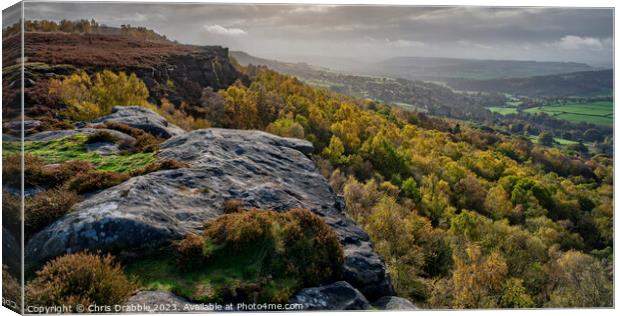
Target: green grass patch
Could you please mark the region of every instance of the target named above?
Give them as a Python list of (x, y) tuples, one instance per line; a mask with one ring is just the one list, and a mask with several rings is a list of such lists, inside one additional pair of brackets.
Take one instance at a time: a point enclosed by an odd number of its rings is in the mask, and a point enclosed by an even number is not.
[(198, 302), (208, 302), (231, 303), (239, 302), (258, 303), (284, 303), (298, 290), (334, 280), (339, 278), (343, 261), (343, 252), (338, 238), (331, 228), (316, 215), (306, 209), (293, 209), (283, 213), (252, 209), (241, 210), (223, 215), (207, 223), (201, 235), (189, 234), (164, 253), (152, 258), (129, 263), (124, 270), (142, 287), (151, 290), (165, 290)]
[[(143, 153), (101, 155), (95, 152), (88, 152), (86, 149), (87, 135), (77, 135), (49, 141), (24, 141), (24, 152), (31, 154), (41, 158), (45, 163), (60, 163), (71, 160), (79, 160), (91, 162), (95, 168), (102, 171), (127, 172), (142, 168), (156, 160), (153, 152)], [(19, 141), (16, 142), (3, 142), (3, 158), (9, 155), (19, 154), (21, 145)]]
[[(554, 137), (554, 142), (560, 145), (564, 145), (563, 146), (576, 144), (579, 142), (562, 138)], [(531, 135), (527, 137), (533, 142), (533, 143), (538, 144), (538, 136), (531, 136)]]
[(172, 255), (163, 255), (157, 258), (151, 258), (127, 264), (124, 272), (137, 283), (142, 289), (168, 291), (196, 302), (216, 302), (220, 303), (229, 302), (234, 292), (253, 292), (251, 293), (238, 293), (239, 295), (246, 294), (250, 300), (258, 302), (272, 303), (280, 298), (284, 301), (299, 289), (299, 283), (296, 279), (280, 278), (271, 279), (259, 276), (260, 263), (258, 250), (253, 252), (250, 248), (248, 253), (243, 254), (219, 256), (200, 269), (186, 270), (179, 269), (179, 265)]
[(524, 111), (531, 114), (544, 112), (559, 119), (574, 122), (583, 122), (601, 125), (613, 126), (613, 101), (595, 101), (597, 102), (559, 104), (530, 108)]
[(512, 107), (487, 107), (488, 110), (492, 112), (497, 113), (502, 115), (515, 114), (517, 113), (517, 109)]
[(579, 144), (577, 143), (579, 142), (566, 139), (560, 138), (554, 138), (554, 141), (561, 145), (568, 145)]

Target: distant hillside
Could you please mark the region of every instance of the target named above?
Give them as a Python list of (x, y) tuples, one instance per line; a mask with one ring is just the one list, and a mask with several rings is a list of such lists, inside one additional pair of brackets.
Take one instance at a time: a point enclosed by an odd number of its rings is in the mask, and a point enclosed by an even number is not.
[(431, 114), (462, 118), (470, 117), (474, 111), (480, 115), (490, 114), (483, 107), (505, 102), (503, 95), (473, 94), (467, 94), (457, 93), (447, 87), (434, 83), (382, 77), (352, 75), (339, 73), (326, 68), (318, 67), (304, 63), (289, 63), (255, 57), (244, 52), (234, 51), (229, 54), (245, 67), (249, 64), (266, 66), (273, 70), (295, 76), (312, 85), (325, 87), (333, 91), (351, 96), (371, 99), (398, 105), (404, 108), (424, 112)]
[(548, 96), (572, 96), (583, 97), (606, 96), (613, 94), (613, 70), (609, 69), (608, 70), (577, 72), (556, 75), (538, 76), (526, 78), (495, 79), (491, 80), (463, 80), (459, 79), (451, 80), (447, 83), (452, 87), (459, 90), (503, 93), (535, 97)]
[(399, 57), (390, 59), (365, 67), (364, 73), (375, 75), (383, 75), (408, 79), (416, 79), (444, 81), (451, 78), (479, 79), (516, 78), (596, 70), (587, 64), (571, 62), (549, 62), (502, 60), (486, 60), (416, 57)]
[(291, 63), (257, 57), (241, 51), (231, 51), (230, 54), (240, 64), (246, 66), (250, 64), (258, 66), (266, 66), (271, 69), (280, 72), (304, 78), (316, 77), (321, 72), (331, 71), (327, 68), (320, 67), (301, 62), (299, 63)]

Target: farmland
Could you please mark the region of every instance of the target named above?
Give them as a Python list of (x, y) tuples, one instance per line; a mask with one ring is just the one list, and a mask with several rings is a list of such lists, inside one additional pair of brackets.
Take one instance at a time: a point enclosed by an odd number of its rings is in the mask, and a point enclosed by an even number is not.
[(503, 115), (512, 114), (516, 114), (517, 112), (517, 108), (513, 107), (487, 107), (487, 108), (489, 111)]
[[(555, 137), (553, 138), (554, 142), (555, 142), (560, 145), (570, 145), (579, 144), (577, 143), (579, 142), (557, 137)], [(539, 143), (539, 137), (537, 136), (531, 135), (527, 137), (534, 143), (537, 144)]]
[(518, 108), (519, 103), (511, 102), (507, 102), (505, 106), (500, 106), (486, 107), (489, 111), (503, 115), (516, 114), (520, 111), (531, 114), (542, 113), (546, 113), (555, 118), (576, 123), (585, 122), (600, 125), (613, 126), (613, 101), (591, 101), (593, 102), (556, 104), (529, 108), (522, 110)]
[(581, 103), (573, 103), (552, 105), (530, 108), (524, 111), (528, 113), (538, 113), (543, 112), (555, 117), (561, 119), (573, 122), (584, 122), (609, 126), (613, 125), (613, 101), (595, 101), (597, 102)]

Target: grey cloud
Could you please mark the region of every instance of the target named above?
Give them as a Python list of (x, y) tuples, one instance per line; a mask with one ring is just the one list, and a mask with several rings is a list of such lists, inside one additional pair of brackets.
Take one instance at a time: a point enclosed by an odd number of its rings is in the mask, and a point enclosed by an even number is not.
[(131, 24), (149, 27), (171, 38), (190, 44), (218, 44), (273, 58), (296, 58), (300, 56), (331, 55), (344, 58), (373, 59), (407, 55), (503, 59), (568, 60), (606, 64), (611, 64), (613, 51), (613, 9), (543, 8), (428, 7), (400, 6), (334, 6), (304, 5), (250, 5), (131, 3), (30, 3), (26, 6), (26, 17), (34, 19), (66, 19), (92, 18), (109, 25)]
[(21, 16), (21, 3), (17, 3), (12, 6), (7, 8), (2, 11), (3, 17), (3, 28), (14, 24), (18, 22)]

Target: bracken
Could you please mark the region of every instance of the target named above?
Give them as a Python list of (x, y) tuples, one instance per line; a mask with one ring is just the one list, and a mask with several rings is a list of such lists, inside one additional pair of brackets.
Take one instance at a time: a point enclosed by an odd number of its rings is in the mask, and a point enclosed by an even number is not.
[(109, 255), (103, 255), (83, 253), (65, 255), (52, 260), (36, 273), (36, 277), (26, 285), (26, 302), (30, 305), (40, 305), (45, 306), (82, 304), (86, 306), (93, 304), (104, 305), (122, 304), (134, 290), (134, 286), (124, 275), (120, 265)]

